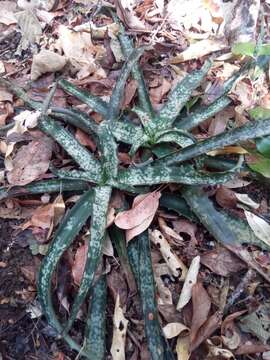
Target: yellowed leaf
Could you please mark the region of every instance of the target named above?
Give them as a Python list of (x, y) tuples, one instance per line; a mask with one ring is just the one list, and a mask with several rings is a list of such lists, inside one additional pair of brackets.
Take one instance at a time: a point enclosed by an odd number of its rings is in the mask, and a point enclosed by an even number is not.
[(190, 341), (189, 336), (184, 336), (186, 337), (179, 336), (177, 340), (176, 350), (177, 356), (177, 360), (188, 360), (190, 356), (190, 352), (189, 349), (190, 345)]
[(175, 323), (169, 323), (165, 326), (163, 328), (163, 332), (166, 338), (169, 339), (170, 339), (179, 335), (183, 333), (186, 335), (189, 333), (190, 329), (183, 324), (178, 322), (173, 322)]
[(39, 53), (33, 56), (33, 59), (31, 69), (31, 80), (35, 81), (36, 80), (42, 75), (49, 72), (56, 72), (61, 70), (66, 64), (66, 58), (52, 51), (46, 49), (42, 49)]

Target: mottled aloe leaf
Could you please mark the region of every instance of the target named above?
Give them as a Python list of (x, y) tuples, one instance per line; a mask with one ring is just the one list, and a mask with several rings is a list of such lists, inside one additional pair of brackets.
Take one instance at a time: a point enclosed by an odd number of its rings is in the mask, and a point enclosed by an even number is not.
[(105, 117), (107, 116), (108, 108), (108, 104), (105, 102), (100, 98), (96, 96), (92, 95), (87, 91), (80, 89), (71, 83), (66, 80), (62, 79), (58, 81), (58, 83), (60, 87), (62, 87), (65, 91), (74, 96), (86, 104), (94, 111), (101, 114), (101, 115)]
[[(66, 215), (63, 220), (58, 229), (46, 255), (43, 260), (39, 271), (38, 292), (39, 300), (43, 310), (43, 312), (47, 318), (49, 324), (61, 335), (63, 328), (56, 316), (52, 303), (51, 290), (51, 285), (53, 273), (61, 256), (70, 245), (83, 226), (86, 221), (91, 214), (93, 194), (92, 189), (86, 192)], [(80, 352), (81, 347), (77, 344), (66, 334), (64, 338), (70, 346)]]
[(11, 188), (9, 187), (0, 187), (0, 200), (4, 199), (8, 197), (16, 196), (24, 196), (28, 194), (35, 194), (52, 193), (56, 192), (75, 191), (81, 191), (89, 189), (89, 185), (83, 181), (64, 180), (58, 179), (52, 179), (48, 180), (44, 180), (36, 182), (23, 186), (16, 186)]
[(143, 134), (143, 136), (137, 136), (133, 138), (133, 142), (131, 148), (129, 152), (129, 154), (131, 157), (135, 155), (136, 151), (142, 146), (149, 146), (148, 143), (148, 141), (149, 139), (147, 135)]
[[(137, 63), (135, 63), (132, 69), (132, 74), (133, 78), (137, 81), (138, 85), (139, 104), (142, 109), (150, 114), (153, 113), (153, 109), (151, 103), (145, 83), (143, 75)], [(124, 55), (127, 58), (132, 52), (134, 48), (132, 40), (125, 34), (125, 30), (119, 19), (111, 9), (110, 13), (114, 21), (119, 24), (120, 30), (118, 34), (118, 38)]]
[(160, 143), (152, 147), (152, 153), (158, 158), (162, 158), (167, 156), (171, 154), (174, 154), (177, 149), (176, 146), (171, 145), (173, 144), (166, 143)]
[(102, 360), (105, 358), (105, 351), (106, 319), (106, 309), (107, 291), (106, 276), (102, 275), (97, 282), (93, 287), (87, 318), (84, 339), (84, 346), (83, 348), (89, 359)]
[(98, 130), (98, 126), (94, 120), (89, 116), (85, 113), (76, 109), (70, 109), (57, 107), (53, 107), (49, 110), (51, 110), (51, 115), (64, 120), (66, 122), (78, 128), (91, 135), (96, 134)]
[(42, 116), (39, 121), (39, 128), (44, 132), (49, 135), (62, 146), (73, 159), (85, 170), (91, 170), (95, 167), (96, 171), (101, 171), (100, 165), (93, 155), (74, 138), (70, 133), (57, 123), (48, 116)]
[(189, 165), (184, 165), (176, 167), (168, 167), (160, 165), (156, 165), (152, 166), (151, 165), (141, 168), (130, 168), (126, 170), (119, 171), (118, 178), (118, 184), (122, 184), (135, 186), (140, 185), (150, 185), (166, 183), (178, 183), (192, 185), (211, 185), (223, 183), (228, 181), (232, 179), (235, 175), (229, 172), (227, 173), (205, 173), (196, 171), (193, 166)]
[(241, 245), (245, 243), (255, 245), (268, 250), (270, 249), (264, 242), (257, 238), (246, 222), (239, 219), (236, 219), (224, 212), (217, 211), (212, 202), (200, 188), (196, 187), (185, 187), (182, 192), (184, 198), (192, 210), (201, 222), (206, 228), (215, 238), (219, 242), (224, 245), (234, 246)]
[(102, 181), (102, 175), (101, 173), (97, 173), (95, 168), (91, 171), (70, 170), (69, 170), (66, 170), (51, 168), (52, 173), (61, 179), (85, 181), (98, 184)]
[(86, 296), (92, 285), (94, 278), (95, 273), (101, 257), (102, 252), (102, 248), (105, 237), (105, 232), (107, 220), (107, 213), (111, 192), (111, 187), (107, 186), (97, 186), (94, 190), (94, 194), (92, 204), (92, 211), (90, 233), (90, 239), (89, 243), (86, 263), (83, 275), (78, 292), (72, 305), (69, 318), (65, 327), (65, 333), (67, 333), (71, 327), (78, 313), (80, 307), (84, 301)]
[(110, 227), (109, 231), (110, 237), (112, 241), (115, 246), (117, 253), (120, 259), (121, 265), (127, 281), (130, 290), (133, 294), (137, 292), (137, 288), (134, 276), (133, 275), (129, 262), (127, 252), (127, 247), (126, 243), (125, 232), (114, 225)]
[(207, 73), (211, 65), (211, 61), (207, 61), (200, 70), (197, 70), (189, 74), (178, 84), (176, 86), (169, 95), (167, 101), (163, 107), (160, 111), (157, 121), (159, 129), (171, 127), (173, 123), (179, 114), (181, 110), (192, 95), (192, 91), (198, 87), (201, 82), (203, 78)]
[(196, 139), (190, 134), (182, 130), (174, 128), (173, 128), (162, 131), (162, 132), (157, 134), (155, 138), (155, 142), (156, 144), (164, 142), (169, 142), (174, 143), (182, 147), (186, 147), (195, 143)]
[(127, 122), (119, 122), (112, 123), (110, 127), (113, 134), (113, 135), (117, 141), (120, 141), (127, 144), (133, 144), (135, 138), (136, 139), (140, 139), (145, 137), (145, 135), (141, 127)]
[[(264, 137), (256, 140), (256, 146), (258, 151), (264, 156), (269, 158), (270, 156), (270, 136), (266, 136)], [(264, 120), (270, 118), (270, 110), (262, 107), (256, 107), (248, 111), (250, 115), (250, 116), (256, 120)]]
[(209, 106), (201, 107), (197, 110), (191, 113), (187, 116), (175, 122), (175, 127), (176, 127), (183, 130), (190, 130), (195, 127), (199, 125), (200, 123), (213, 116), (222, 110), (231, 103), (231, 99), (226, 96), (223, 96), (215, 101), (211, 104)]
[(157, 124), (155, 120), (156, 119), (155, 115), (153, 115), (145, 111), (141, 108), (137, 107), (133, 107), (132, 111), (136, 113), (140, 120), (142, 124), (147, 135), (154, 138), (155, 132), (157, 128)]
[(134, 66), (137, 62), (139, 58), (143, 53), (143, 49), (142, 48), (140, 49), (136, 49), (131, 52), (128, 57), (122, 69), (118, 79), (112, 93), (109, 104), (109, 109), (107, 117), (108, 120), (114, 120), (119, 116), (119, 112), (120, 108), (123, 98), (125, 87), (126, 82), (131, 71)]
[(213, 150), (244, 141), (264, 136), (270, 134), (270, 119), (262, 121), (256, 121), (247, 124), (240, 127), (221, 134), (217, 135), (193, 145), (187, 147), (179, 151), (179, 153), (174, 155), (168, 156), (165, 160), (167, 164), (173, 164), (177, 162), (182, 162), (206, 153)]
[(167, 208), (169, 210), (175, 211), (178, 215), (183, 216), (192, 221), (193, 221), (197, 222), (198, 220), (194, 215), (187, 204), (183, 197), (178, 194), (166, 193), (164, 195), (163, 193), (159, 201), (160, 206), (163, 207)]
[(155, 285), (152, 267), (150, 247), (148, 235), (147, 230), (129, 243), (128, 250), (128, 257), (138, 285), (142, 305), (146, 336), (147, 338), (148, 348), (150, 352), (152, 360), (158, 360), (163, 359), (165, 360), (174, 359), (174, 357), (169, 347), (169, 346), (162, 333), (158, 318), (158, 313), (156, 301)]
[(99, 125), (99, 129), (98, 133), (100, 146), (102, 151), (102, 162), (103, 180), (106, 181), (110, 178), (114, 178), (117, 176), (118, 168), (118, 162), (117, 145), (112, 134), (110, 125), (106, 120)]

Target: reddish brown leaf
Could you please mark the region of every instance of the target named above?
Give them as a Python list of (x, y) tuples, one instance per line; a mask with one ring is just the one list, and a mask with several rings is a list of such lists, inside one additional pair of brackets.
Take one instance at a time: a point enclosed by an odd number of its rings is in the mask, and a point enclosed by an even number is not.
[(125, 109), (131, 102), (136, 92), (138, 86), (137, 81), (132, 79), (132, 80), (128, 82), (125, 88), (124, 98), (123, 99), (122, 108)]
[(204, 324), (207, 319), (210, 310), (211, 304), (211, 302), (208, 294), (201, 283), (199, 282), (193, 286), (192, 291), (192, 296), (193, 312), (191, 328), (190, 333), (190, 338), (191, 344), (193, 343), (196, 337), (196, 335), (200, 327)]
[(141, 195), (139, 195), (134, 199), (133, 204), (131, 209), (126, 211), (121, 212), (117, 215), (115, 219), (115, 223), (119, 228), (131, 230), (129, 231), (131, 232), (126, 235), (129, 240), (142, 232), (148, 227), (152, 220), (158, 208), (160, 195), (162, 194), (159, 191)]
[(83, 275), (84, 270), (87, 257), (88, 245), (88, 243), (86, 242), (78, 248), (75, 255), (74, 261), (72, 267), (72, 276), (75, 284), (79, 286)]
[(214, 332), (220, 327), (222, 318), (222, 315), (220, 311), (217, 311), (205, 322), (203, 326), (202, 325), (197, 333), (196, 338), (191, 345), (190, 350), (193, 351), (204, 341), (209, 338), (212, 334)]
[(13, 185), (25, 185), (37, 179), (42, 175), (45, 174), (49, 167), (49, 163), (52, 153), (52, 140), (47, 137), (44, 137), (37, 140), (31, 142), (27, 145), (21, 147), (13, 160), (13, 169), (7, 173), (7, 178), (9, 183)]
[(216, 200), (219, 205), (224, 208), (235, 208), (237, 204), (237, 198), (232, 190), (224, 186), (220, 186), (216, 192)]
[(77, 129), (76, 128), (75, 138), (83, 145), (90, 148), (90, 150), (94, 152), (96, 149), (96, 145), (89, 135), (82, 131), (83, 130)]
[(223, 276), (228, 276), (234, 273), (243, 270), (246, 266), (240, 259), (235, 256), (228, 250), (222, 247), (219, 247), (215, 249), (206, 253), (201, 256), (201, 263), (207, 267), (212, 271), (217, 274)]

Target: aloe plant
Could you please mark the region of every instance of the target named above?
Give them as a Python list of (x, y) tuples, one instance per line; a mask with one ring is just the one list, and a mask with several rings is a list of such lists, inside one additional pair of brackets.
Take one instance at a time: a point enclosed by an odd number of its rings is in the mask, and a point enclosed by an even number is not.
[[(45, 192), (74, 191), (83, 192), (81, 198), (67, 214), (58, 229), (40, 268), (38, 287), (38, 293), (41, 305), (49, 323), (68, 344), (88, 359), (103, 358), (105, 353), (104, 329), (106, 298), (106, 285), (104, 277), (94, 285), (94, 276), (101, 259), (102, 247), (106, 234), (106, 217), (110, 199), (113, 188), (133, 193), (144, 191), (142, 186), (150, 186), (168, 183), (173, 183), (187, 185), (183, 192), (185, 200), (181, 197), (169, 195), (161, 197), (161, 205), (202, 223), (220, 241), (224, 240), (219, 222), (220, 218), (224, 227), (224, 234), (228, 232), (228, 240), (233, 243), (240, 238), (233, 220), (225, 221), (225, 215), (217, 215), (212, 205), (207, 208), (211, 210), (213, 215), (212, 221), (204, 218), (195, 198), (196, 192), (192, 190), (201, 185), (214, 185), (226, 182), (235, 176), (236, 168), (218, 173), (209, 172), (196, 168), (196, 163), (177, 164), (201, 156), (211, 150), (246, 140), (270, 135), (270, 120), (254, 122), (198, 143), (190, 131), (204, 120), (220, 111), (231, 102), (226, 94), (238, 74), (228, 81), (220, 97), (207, 107), (202, 107), (187, 115), (182, 110), (192, 96), (192, 91), (198, 87), (211, 66), (211, 61), (206, 61), (201, 68), (187, 75), (168, 95), (167, 101), (159, 112), (154, 112), (138, 61), (144, 49), (133, 49), (132, 41), (125, 35), (123, 27), (120, 26), (119, 40), (124, 54), (127, 59), (112, 93), (110, 101), (106, 102), (65, 80), (60, 80), (57, 85), (89, 106), (94, 111), (102, 115), (103, 120), (99, 126), (86, 114), (77, 110), (51, 107), (44, 114), (42, 104), (31, 100), (23, 90), (3, 78), (0, 79), (0, 85), (6, 86), (25, 102), (29, 107), (42, 112), (37, 126), (62, 146), (78, 166), (75, 170), (51, 169), (57, 178), (52, 180), (33, 183), (22, 188), (18, 187), (10, 189), (3, 187), (0, 191), (0, 198)], [(141, 297), (149, 348), (152, 359), (171, 359), (173, 356), (163, 336), (158, 320), (155, 298), (155, 288), (150, 260), (149, 243), (147, 232), (134, 240), (124, 261), (129, 261), (135, 276)], [(67, 323), (62, 323), (57, 316), (52, 302), (51, 285), (53, 274), (59, 260), (64, 252), (71, 244), (89, 217), (91, 220), (87, 259), (81, 283), (71, 308)], [(130, 145), (130, 154), (134, 155), (141, 147), (152, 149), (153, 158), (157, 144), (168, 143), (173, 144), (173, 151), (169, 155), (167, 150), (161, 158), (145, 164), (121, 168), (118, 162), (118, 146), (120, 142)], [(138, 83), (138, 105), (131, 110), (139, 119), (142, 125), (135, 125), (129, 116), (123, 116), (120, 109), (126, 81), (131, 72)], [(88, 293), (95, 300), (90, 304), (84, 343), (79, 345), (68, 334)], [(90, 135), (96, 140), (99, 153), (98, 157), (83, 147), (59, 121), (78, 127)], [(119, 20), (111, 13), (115, 21)]]

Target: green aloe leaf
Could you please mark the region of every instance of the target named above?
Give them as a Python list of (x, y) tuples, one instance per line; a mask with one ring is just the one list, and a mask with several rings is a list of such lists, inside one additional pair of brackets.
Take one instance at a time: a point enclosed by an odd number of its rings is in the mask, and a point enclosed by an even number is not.
[(197, 88), (208, 71), (210, 69), (211, 63), (210, 61), (206, 61), (201, 70), (197, 70), (186, 76), (180, 83), (176, 85), (175, 89), (169, 94), (168, 99), (164, 107), (160, 110), (158, 118), (156, 122), (159, 129), (166, 128), (172, 125), (175, 120), (179, 114), (181, 110), (192, 95), (192, 91)]
[(93, 287), (88, 313), (85, 331), (84, 342), (83, 348), (89, 359), (102, 360), (105, 358), (105, 353), (106, 349), (105, 345), (106, 325), (106, 313), (107, 291), (106, 276), (102, 275), (97, 282)]
[(102, 159), (103, 181), (106, 182), (110, 178), (114, 178), (117, 176), (118, 168), (118, 162), (117, 145), (112, 134), (110, 125), (107, 121), (103, 121), (99, 126), (98, 137), (99, 135), (99, 141), (102, 152)]
[(222, 96), (222, 97), (216, 100), (211, 104), (209, 106), (201, 107), (184, 118), (180, 119), (178, 119), (180, 120), (175, 122), (175, 127), (176, 127), (183, 130), (190, 130), (197, 126), (204, 121), (213, 116), (222, 110), (231, 103), (231, 99), (226, 96)]
[(206, 228), (215, 238), (219, 242), (224, 245), (233, 246), (241, 245), (245, 243), (255, 245), (268, 250), (270, 249), (264, 242), (257, 238), (247, 223), (240, 219), (236, 219), (224, 212), (217, 211), (212, 202), (200, 188), (196, 187), (187, 187), (181, 192), (184, 198), (197, 217)]
[(102, 174), (97, 172), (95, 168), (91, 171), (68, 170), (62, 169), (59, 170), (54, 168), (51, 168), (52, 173), (61, 179), (69, 180), (73, 180), (74, 182), (77, 180), (81, 181), (85, 181), (97, 184), (101, 183), (102, 179)]
[(195, 143), (197, 141), (196, 140), (193, 135), (190, 134), (182, 130), (176, 128), (173, 128), (162, 131), (155, 136), (156, 140), (155, 141), (156, 144), (164, 142), (167, 142), (174, 143), (182, 147), (186, 147)]
[[(86, 192), (66, 215), (63, 220), (58, 229), (46, 255), (43, 260), (39, 271), (38, 292), (39, 300), (43, 310), (43, 312), (47, 318), (49, 324), (60, 334), (62, 333), (63, 329), (55, 313), (52, 302), (51, 289), (52, 277), (58, 262), (64, 252), (71, 244), (76, 236), (82, 228), (87, 219), (91, 214), (93, 194), (92, 189)], [(80, 352), (81, 347), (77, 344), (66, 334), (64, 338), (70, 346)]]
[(165, 161), (168, 165), (173, 164), (177, 162), (182, 162), (206, 153), (213, 150), (244, 141), (264, 136), (270, 134), (270, 119), (262, 121), (256, 121), (247, 124), (243, 126), (218, 135), (212, 137), (201, 142), (187, 147), (178, 152), (178, 154), (168, 156)]
[[(148, 92), (145, 83), (143, 75), (137, 63), (135, 63), (132, 69), (132, 76), (138, 83), (139, 104), (141, 108), (149, 114), (153, 114), (153, 110)], [(120, 29), (119, 34), (118, 32), (118, 37), (121, 47), (123, 53), (126, 58), (131, 54), (134, 49), (133, 43), (131, 39), (125, 34), (125, 30), (122, 24), (119, 19), (114, 12), (110, 9), (110, 13), (114, 21), (119, 25)]]
[(62, 79), (58, 81), (58, 83), (60, 87), (64, 89), (65, 91), (74, 96), (86, 104), (94, 111), (101, 114), (101, 115), (105, 117), (107, 116), (108, 108), (108, 104), (100, 98), (96, 96), (90, 94), (88, 91), (80, 89), (71, 83), (66, 80)]
[(236, 175), (232, 172), (222, 173), (206, 173), (200, 172), (195, 170), (193, 166), (189, 165), (184, 165), (176, 167), (167, 167), (163, 165), (150, 165), (142, 168), (130, 168), (126, 170), (119, 171), (118, 178), (118, 184), (122, 184), (135, 186), (142, 185), (152, 185), (166, 183), (178, 183), (192, 185), (211, 185), (223, 183), (229, 181)]
[(76, 109), (72, 109), (56, 107), (51, 107), (51, 112), (50, 113), (51, 115), (64, 120), (66, 122), (78, 128), (91, 135), (96, 134), (98, 130), (98, 126), (96, 122), (89, 116), (85, 113)]
[(116, 140), (128, 144), (133, 144), (134, 140), (134, 138), (139, 139), (145, 137), (143, 130), (140, 126), (138, 126), (126, 121), (124, 122), (119, 121), (112, 124), (110, 124), (110, 128)]
[(19, 196), (24, 196), (28, 194), (38, 194), (59, 192), (72, 191), (81, 191), (89, 189), (89, 185), (83, 181), (64, 180), (58, 179), (52, 179), (50, 180), (44, 180), (36, 182), (23, 186), (16, 186), (11, 188), (5, 186), (0, 188), (0, 200), (4, 199), (8, 197)]
[(101, 171), (100, 165), (93, 155), (80, 144), (70, 133), (57, 123), (48, 116), (42, 116), (39, 120), (39, 128), (44, 132), (49, 135), (62, 146), (73, 159), (85, 170), (89, 170), (96, 169), (96, 171)]
[(86, 263), (83, 275), (78, 292), (76, 296), (70, 312), (69, 318), (65, 327), (65, 334), (69, 331), (72, 325), (75, 320), (80, 307), (84, 301), (87, 294), (91, 287), (92, 286), (96, 270), (100, 260), (102, 252), (102, 248), (105, 237), (105, 233), (107, 220), (107, 212), (112, 188), (108, 186), (97, 186), (94, 190), (94, 194), (92, 204), (92, 211), (90, 233), (90, 239), (89, 243)]
[(175, 211), (178, 215), (183, 216), (192, 221), (193, 221), (197, 222), (198, 220), (194, 215), (187, 204), (183, 197), (178, 194), (166, 193), (164, 195), (163, 193), (159, 201), (159, 205), (168, 209), (169, 210)]
[(162, 359), (167, 360), (172, 360), (174, 357), (165, 338), (164, 338), (160, 324), (159, 324), (156, 300), (155, 286), (151, 260), (151, 256), (149, 240), (147, 230), (133, 240), (131, 242), (128, 248), (128, 255), (130, 263), (136, 279), (140, 294), (142, 305), (143, 314), (148, 345), (152, 360), (158, 360)]
[(109, 104), (109, 109), (107, 117), (108, 120), (115, 120), (119, 115), (120, 108), (123, 98), (125, 87), (126, 82), (131, 71), (137, 62), (140, 57), (143, 53), (143, 49), (142, 48), (140, 49), (136, 49), (131, 52), (128, 57), (122, 69), (118, 79), (112, 93), (111, 98)]

